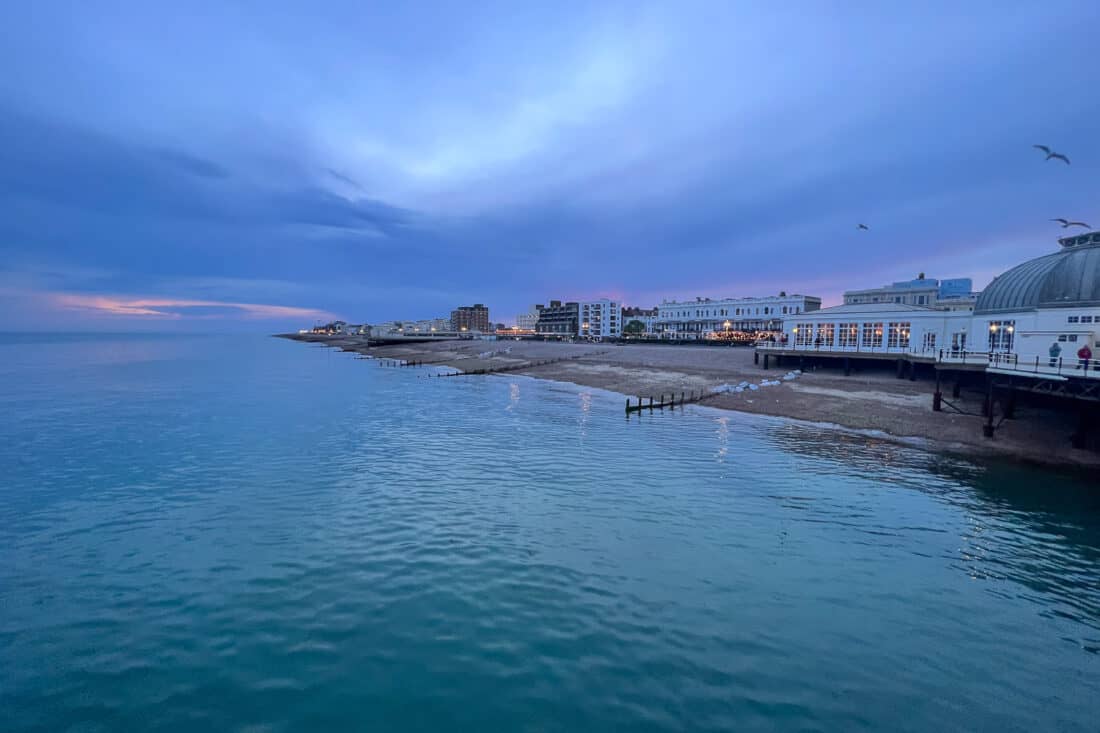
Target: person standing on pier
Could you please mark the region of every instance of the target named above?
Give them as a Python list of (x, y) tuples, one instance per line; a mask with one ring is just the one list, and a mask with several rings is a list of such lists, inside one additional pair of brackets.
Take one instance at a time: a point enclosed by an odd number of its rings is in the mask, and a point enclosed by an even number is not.
[(1092, 358), (1092, 353), (1087, 343), (1076, 352), (1079, 359), (1078, 369), (1083, 369), (1087, 371), (1089, 367), (1089, 364)]
[(1049, 366), (1054, 367), (1056, 366), (1061, 353), (1061, 348), (1058, 342), (1056, 341), (1051, 344), (1049, 351)]

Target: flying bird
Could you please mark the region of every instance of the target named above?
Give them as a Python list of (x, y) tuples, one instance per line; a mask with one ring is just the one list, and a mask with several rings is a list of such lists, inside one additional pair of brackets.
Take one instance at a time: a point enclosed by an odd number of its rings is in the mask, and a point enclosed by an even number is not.
[(858, 229), (865, 230), (869, 230), (868, 226), (862, 223), (861, 223), (859, 224), (858, 225)]
[(1090, 225), (1084, 222), (1076, 221), (1070, 221), (1064, 218), (1054, 218), (1049, 221), (1061, 223), (1063, 229), (1073, 226), (1079, 226), (1087, 229), (1091, 229)]
[(1045, 160), (1055, 159), (1059, 159), (1063, 161), (1069, 166), (1070, 162), (1069, 158), (1063, 154), (1052, 151), (1048, 146), (1036, 144), (1038, 145), (1033, 145), (1033, 147), (1040, 150), (1046, 154)]

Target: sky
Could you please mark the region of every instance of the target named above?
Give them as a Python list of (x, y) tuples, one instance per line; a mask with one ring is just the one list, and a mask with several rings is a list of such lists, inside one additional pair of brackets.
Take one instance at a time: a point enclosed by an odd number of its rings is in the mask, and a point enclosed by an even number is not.
[[(803, 293), (837, 304), (843, 291), (915, 277), (972, 277), (978, 289), (1007, 267), (1056, 249), (1060, 216), (1100, 225), (1100, 68), (1089, 32), (1100, 24), (1100, 2), (1078, 2), (597, 2), (313, 2), (63, 3), (39, 0), (0, 7), (0, 302), (0, 330), (282, 330), (336, 317), (356, 323), (446, 316), (457, 304), (487, 303), (494, 321), (509, 323), (532, 303), (605, 297), (648, 308), (665, 299)], [(1068, 154), (1072, 165), (1046, 160), (1034, 143)]]

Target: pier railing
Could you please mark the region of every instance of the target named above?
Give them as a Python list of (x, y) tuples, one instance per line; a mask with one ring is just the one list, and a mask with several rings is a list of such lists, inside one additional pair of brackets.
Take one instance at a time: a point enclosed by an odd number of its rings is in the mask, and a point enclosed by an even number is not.
[(1100, 359), (1093, 358), (1083, 359), (1078, 357), (1044, 356), (1037, 355), (1021, 359), (1020, 354), (1008, 352), (975, 352), (942, 350), (937, 359), (937, 363), (946, 365), (957, 364), (983, 366), (1002, 372), (1006, 371), (1029, 375), (1072, 377), (1079, 378), (1100, 379)]
[(845, 354), (853, 356), (860, 355), (877, 356), (886, 355), (934, 357), (937, 352), (936, 347), (873, 345), (859, 344), (855, 345), (819, 344), (800, 344), (762, 341), (755, 343), (757, 349), (784, 354), (793, 353), (805, 355), (818, 354)]
[(944, 366), (976, 367), (1034, 375), (1100, 379), (1100, 358), (1081, 359), (1075, 356), (1060, 356), (1054, 357), (1037, 355), (1021, 357), (1019, 353), (996, 351), (971, 351), (964, 349), (925, 347), (871, 346), (840, 346), (833, 344), (808, 344), (776, 343), (764, 341), (757, 343), (756, 348), (769, 353), (832, 356), (892, 356), (925, 359)]

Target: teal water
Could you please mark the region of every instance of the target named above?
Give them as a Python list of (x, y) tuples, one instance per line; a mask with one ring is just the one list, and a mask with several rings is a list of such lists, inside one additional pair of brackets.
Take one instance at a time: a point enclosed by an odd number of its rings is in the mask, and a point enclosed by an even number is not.
[(1100, 487), (1058, 473), (966, 461), (781, 420), (698, 409), (625, 419), (618, 396), (524, 378), (421, 379), (422, 369), (386, 369), (335, 351), (270, 338), (0, 336), (0, 729), (7, 731), (543, 731), (682, 730), (1097, 731), (1100, 727)]

